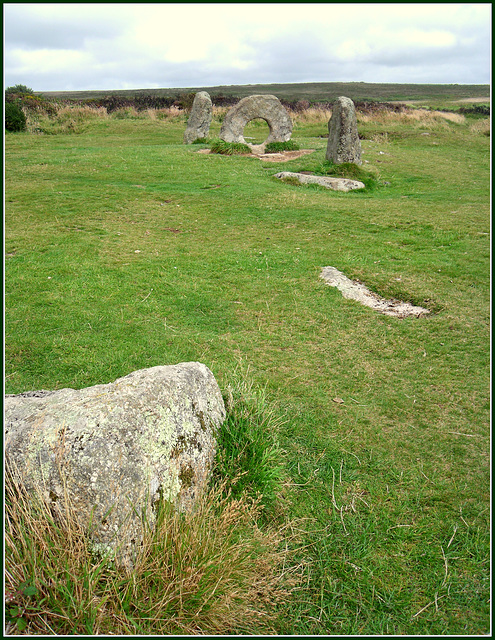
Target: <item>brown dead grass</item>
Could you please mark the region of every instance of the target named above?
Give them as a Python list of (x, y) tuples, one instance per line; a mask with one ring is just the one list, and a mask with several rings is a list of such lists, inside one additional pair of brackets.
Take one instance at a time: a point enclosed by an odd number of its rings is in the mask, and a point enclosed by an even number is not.
[[(154, 529), (146, 531), (132, 570), (117, 569), (112, 562), (94, 555), (88, 534), (66, 496), (66, 507), (61, 517), (54, 518), (51, 507), (41, 491), (27, 494), (17, 474), (13, 474), (6, 486), (5, 546), (6, 550), (5, 594), (10, 607), (16, 607), (27, 626), (20, 633), (11, 622), (8, 631), (28, 635), (101, 634), (124, 635), (226, 634), (255, 629), (272, 632), (278, 606), (290, 598), (292, 589), (299, 579), (297, 570), (289, 567), (288, 536), (285, 526), (259, 529), (260, 501), (245, 498), (231, 499), (224, 484), (205, 492), (198, 501), (194, 513), (182, 514), (170, 507), (165, 508)], [(23, 595), (22, 584), (31, 584), (39, 590), (36, 597)]]

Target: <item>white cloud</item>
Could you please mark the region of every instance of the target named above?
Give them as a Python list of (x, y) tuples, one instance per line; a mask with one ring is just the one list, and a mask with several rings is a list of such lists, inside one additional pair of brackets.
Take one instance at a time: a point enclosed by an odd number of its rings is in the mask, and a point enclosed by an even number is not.
[(349, 81), (388, 82), (488, 83), (490, 79), (490, 4), (349, 3), (286, 3), (114, 3), (4, 4), (5, 43), (4, 64), (6, 85), (27, 84), (36, 90), (145, 88), (160, 87), (185, 87), (272, 82)]

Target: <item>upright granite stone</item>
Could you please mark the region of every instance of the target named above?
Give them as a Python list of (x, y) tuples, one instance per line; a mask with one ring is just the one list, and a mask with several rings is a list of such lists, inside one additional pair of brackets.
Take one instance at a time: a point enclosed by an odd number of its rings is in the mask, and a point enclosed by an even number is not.
[(204, 364), (189, 362), (171, 366), (158, 366), (134, 372), (109, 384), (103, 384), (79, 390), (38, 391), (5, 396), (5, 460), (8, 480), (14, 478), (29, 492), (35, 492), (45, 500), (56, 517), (66, 514), (68, 500), (82, 527), (88, 531), (95, 551), (109, 554), (125, 566), (132, 566), (135, 550), (142, 537), (142, 515), (145, 511), (150, 526), (154, 526), (156, 504), (161, 499), (171, 502), (183, 512), (192, 509), (207, 480), (215, 452), (217, 430), (225, 418), (225, 407), (219, 387), (211, 371)]
[(354, 103), (350, 98), (344, 97), (338, 97), (332, 107), (332, 115), (328, 124), (329, 134), (326, 155), (327, 160), (336, 164), (349, 163), (362, 164), (361, 155), (361, 145), (358, 134), (357, 127), (357, 122)]
[(212, 102), (208, 92), (201, 91), (196, 93), (193, 103), (191, 112), (184, 135), (184, 144), (192, 144), (195, 140), (205, 138), (208, 136), (212, 118)]
[(285, 142), (290, 140), (292, 131), (292, 122), (287, 111), (276, 97), (272, 95), (254, 95), (242, 99), (228, 111), (223, 121), (220, 133), (220, 138), (227, 142), (236, 143), (245, 143), (243, 132), (246, 125), (249, 121), (260, 118), (266, 121), (270, 131), (265, 143), (278, 142)]

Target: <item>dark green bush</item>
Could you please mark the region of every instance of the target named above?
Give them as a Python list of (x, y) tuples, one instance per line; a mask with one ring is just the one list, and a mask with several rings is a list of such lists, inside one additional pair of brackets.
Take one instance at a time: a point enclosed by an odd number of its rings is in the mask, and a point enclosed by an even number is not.
[(26, 117), (22, 109), (18, 103), (14, 102), (7, 102), (5, 105), (5, 130), (12, 132), (17, 132), (25, 130), (26, 126)]
[(479, 105), (474, 105), (467, 107), (463, 107), (459, 108), (459, 113), (464, 114), (472, 114), (486, 116), (490, 116), (490, 106), (481, 104)]
[(25, 85), (21, 84), (18, 84), (13, 86), (5, 88), (5, 95), (14, 94), (34, 94), (34, 91), (30, 88)]

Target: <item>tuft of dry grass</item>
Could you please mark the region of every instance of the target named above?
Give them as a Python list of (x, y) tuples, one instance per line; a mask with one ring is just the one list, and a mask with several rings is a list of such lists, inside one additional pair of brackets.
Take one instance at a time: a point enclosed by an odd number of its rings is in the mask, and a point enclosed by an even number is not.
[(309, 108), (299, 112), (291, 112), (291, 119), (296, 123), (301, 124), (312, 124), (327, 123), (331, 117), (332, 113), (330, 109), (321, 109), (313, 107)]
[(459, 124), (465, 123), (465, 115), (448, 112), (432, 111), (424, 109), (415, 109), (399, 112), (390, 111), (384, 110), (370, 114), (357, 113), (357, 119), (359, 123), (364, 123), (385, 124), (389, 123), (408, 124), (415, 124), (429, 128), (445, 125), (445, 120)]
[(490, 122), (490, 118), (483, 119), (477, 120), (472, 124), (470, 125), (469, 130), (473, 133), (484, 135), (489, 137), (491, 131)]
[[(285, 528), (260, 528), (258, 524), (261, 508), (260, 500), (244, 497), (233, 499), (223, 483), (209, 489), (200, 497), (192, 513), (180, 513), (167, 503), (161, 506), (155, 527), (146, 529), (132, 570), (119, 568), (110, 560), (94, 554), (87, 528), (82, 527), (67, 495), (63, 517), (54, 517), (42, 491), (27, 494), (17, 476), (10, 473), (6, 487), (5, 546), (6, 550), (6, 600), (10, 617), (7, 631), (25, 635), (100, 634), (122, 635), (219, 634), (256, 630), (271, 632), (277, 616), (277, 606), (287, 601), (298, 579), (296, 570), (286, 568), (289, 557)], [(37, 593), (26, 595), (22, 590), (28, 584)]]

